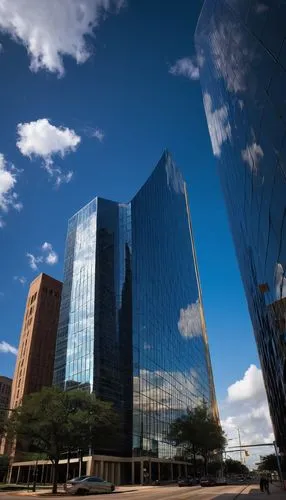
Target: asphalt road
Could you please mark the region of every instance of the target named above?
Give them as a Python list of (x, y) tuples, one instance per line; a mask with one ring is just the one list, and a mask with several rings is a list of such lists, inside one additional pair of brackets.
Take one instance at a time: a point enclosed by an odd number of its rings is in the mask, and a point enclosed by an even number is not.
[[(85, 498), (97, 500), (152, 500), (232, 500), (246, 487), (241, 485), (239, 486), (223, 486), (207, 488), (201, 488), (200, 486), (179, 488), (178, 486), (140, 487), (141, 488), (133, 487), (124, 488), (122, 486), (119, 491), (109, 495), (104, 494), (100, 495), (91, 495)], [(10, 494), (0, 494), (0, 499), (4, 498), (8, 500), (17, 500), (22, 499), (29, 500), (33, 498), (35, 500), (35, 496), (22, 496)], [(80, 497), (68, 496), (58, 497), (67, 500), (73, 500)], [(42, 498), (47, 500), (56, 498), (51, 496), (42, 496)]]

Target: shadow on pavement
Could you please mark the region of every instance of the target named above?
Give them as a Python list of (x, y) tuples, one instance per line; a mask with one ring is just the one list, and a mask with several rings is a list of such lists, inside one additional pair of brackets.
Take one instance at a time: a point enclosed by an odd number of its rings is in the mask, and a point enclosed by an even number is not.
[(242, 492), (241, 494), (237, 494), (237, 496), (236, 497), (234, 493), (222, 493), (215, 497), (214, 496), (214, 500), (233, 500), (237, 498), (239, 500), (247, 497), (249, 499), (250, 496), (262, 498), (266, 498), (270, 496), (274, 499), (278, 500), (282, 498), (286, 500), (286, 492), (275, 487), (275, 488), (270, 489), (270, 495), (269, 495), (265, 492), (261, 492), (259, 488), (252, 488), (247, 491), (247, 493)]

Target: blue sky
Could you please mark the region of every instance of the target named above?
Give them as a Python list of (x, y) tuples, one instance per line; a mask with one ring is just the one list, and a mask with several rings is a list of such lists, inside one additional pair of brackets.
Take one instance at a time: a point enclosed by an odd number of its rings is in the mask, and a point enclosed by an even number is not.
[[(29, 0), (29, 9), (21, 7), (24, 2), (0, 0), (3, 11), (0, 21), (1, 114), (0, 171), (8, 172), (0, 183), (0, 267), (0, 340), (17, 347), (29, 281), (42, 271), (62, 279), (65, 234), (68, 218), (96, 195), (122, 201), (129, 200), (147, 178), (165, 147), (171, 151), (189, 186), (189, 195), (218, 400), (224, 401), (229, 386), (242, 378), (252, 362), (258, 366), (257, 353), (233, 246), (206, 123), (199, 84), (196, 66), (175, 63), (181, 58), (194, 56), (193, 36), (202, 3), (198, 0), (173, 2), (164, 2), (164, 10), (160, 0), (130, 0), (123, 5), (121, 0), (107, 1), (108, 11), (100, 18), (98, 5), (104, 3), (100, 0), (83, 1), (85, 12), (73, 10), (78, 1), (55, 2), (50, 10), (46, 1)], [(0, 352), (0, 373), (12, 376), (15, 360), (13, 353)], [(94, 37), (82, 37), (90, 29), (88, 22), (96, 19)], [(27, 252), (38, 258), (37, 271), (30, 268), (32, 257), (28, 258)], [(176, 73), (189, 71), (188, 77)], [(17, 18), (22, 20), (21, 26), (17, 25)], [(26, 278), (23, 285), (18, 278)]]

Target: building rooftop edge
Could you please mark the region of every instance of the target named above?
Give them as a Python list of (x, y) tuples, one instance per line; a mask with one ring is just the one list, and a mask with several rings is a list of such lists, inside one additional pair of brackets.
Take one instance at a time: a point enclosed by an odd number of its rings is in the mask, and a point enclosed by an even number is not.
[(47, 274), (48, 273), (41, 272), (43, 273), (41, 273), (34, 278), (30, 283), (30, 286), (31, 288), (32, 284), (41, 279), (44, 277), (46, 277), (52, 280), (61, 284), (62, 284), (62, 281), (57, 279), (52, 276)]
[[(75, 217), (84, 209), (94, 202), (101, 199), (107, 201), (118, 204), (119, 206), (122, 205), (126, 205), (130, 204), (148, 180), (152, 175), (156, 169), (158, 167), (159, 167), (163, 159), (171, 158), (172, 160), (172, 155), (168, 148), (165, 148), (162, 153), (159, 160), (158, 161), (152, 170), (150, 174), (144, 183), (140, 187), (132, 197), (129, 201), (122, 201), (114, 200), (97, 195), (84, 205), (78, 210), (68, 219), (68, 223)], [(175, 164), (176, 169), (180, 172), (182, 171)], [(185, 182), (183, 175), (183, 181)]]

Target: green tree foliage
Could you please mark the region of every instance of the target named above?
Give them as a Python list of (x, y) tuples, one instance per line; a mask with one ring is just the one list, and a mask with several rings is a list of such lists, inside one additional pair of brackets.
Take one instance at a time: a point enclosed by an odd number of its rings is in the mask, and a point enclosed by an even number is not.
[(274, 453), (269, 455), (263, 456), (260, 457), (260, 462), (258, 465), (258, 470), (261, 471), (277, 471), (278, 469), (277, 459)]
[(0, 455), (0, 482), (3, 482), (6, 476), (8, 471), (9, 461), (9, 457), (6, 455)]
[(192, 456), (194, 465), (194, 473), (197, 474), (197, 457), (200, 456), (204, 458), (205, 473), (207, 473), (208, 463), (212, 452), (221, 450), (225, 447), (226, 439), (222, 430), (219, 424), (214, 418), (212, 414), (205, 403), (191, 410), (189, 408), (186, 414), (178, 418), (171, 425), (167, 437), (170, 442), (176, 446), (182, 446), (185, 450), (186, 454), (190, 454)]
[(249, 469), (243, 464), (240, 461), (229, 458), (230, 459), (226, 459), (224, 463), (225, 468), (225, 472), (228, 474), (247, 474), (249, 473)]
[(222, 468), (222, 462), (218, 460), (213, 460), (208, 463), (208, 472), (209, 474), (215, 476), (219, 470), (220, 472)]
[(11, 413), (7, 430), (9, 439), (12, 440), (17, 438), (17, 442), (28, 443), (30, 451), (46, 454), (52, 462), (54, 470), (53, 493), (57, 492), (58, 464), (64, 453), (77, 449), (86, 450), (90, 448), (95, 449), (108, 445), (112, 439), (116, 439), (114, 432), (117, 426), (117, 417), (110, 404), (97, 399), (93, 394), (78, 390), (64, 392), (55, 387), (44, 388), (41, 392), (31, 394), (25, 397), (21, 406)]

